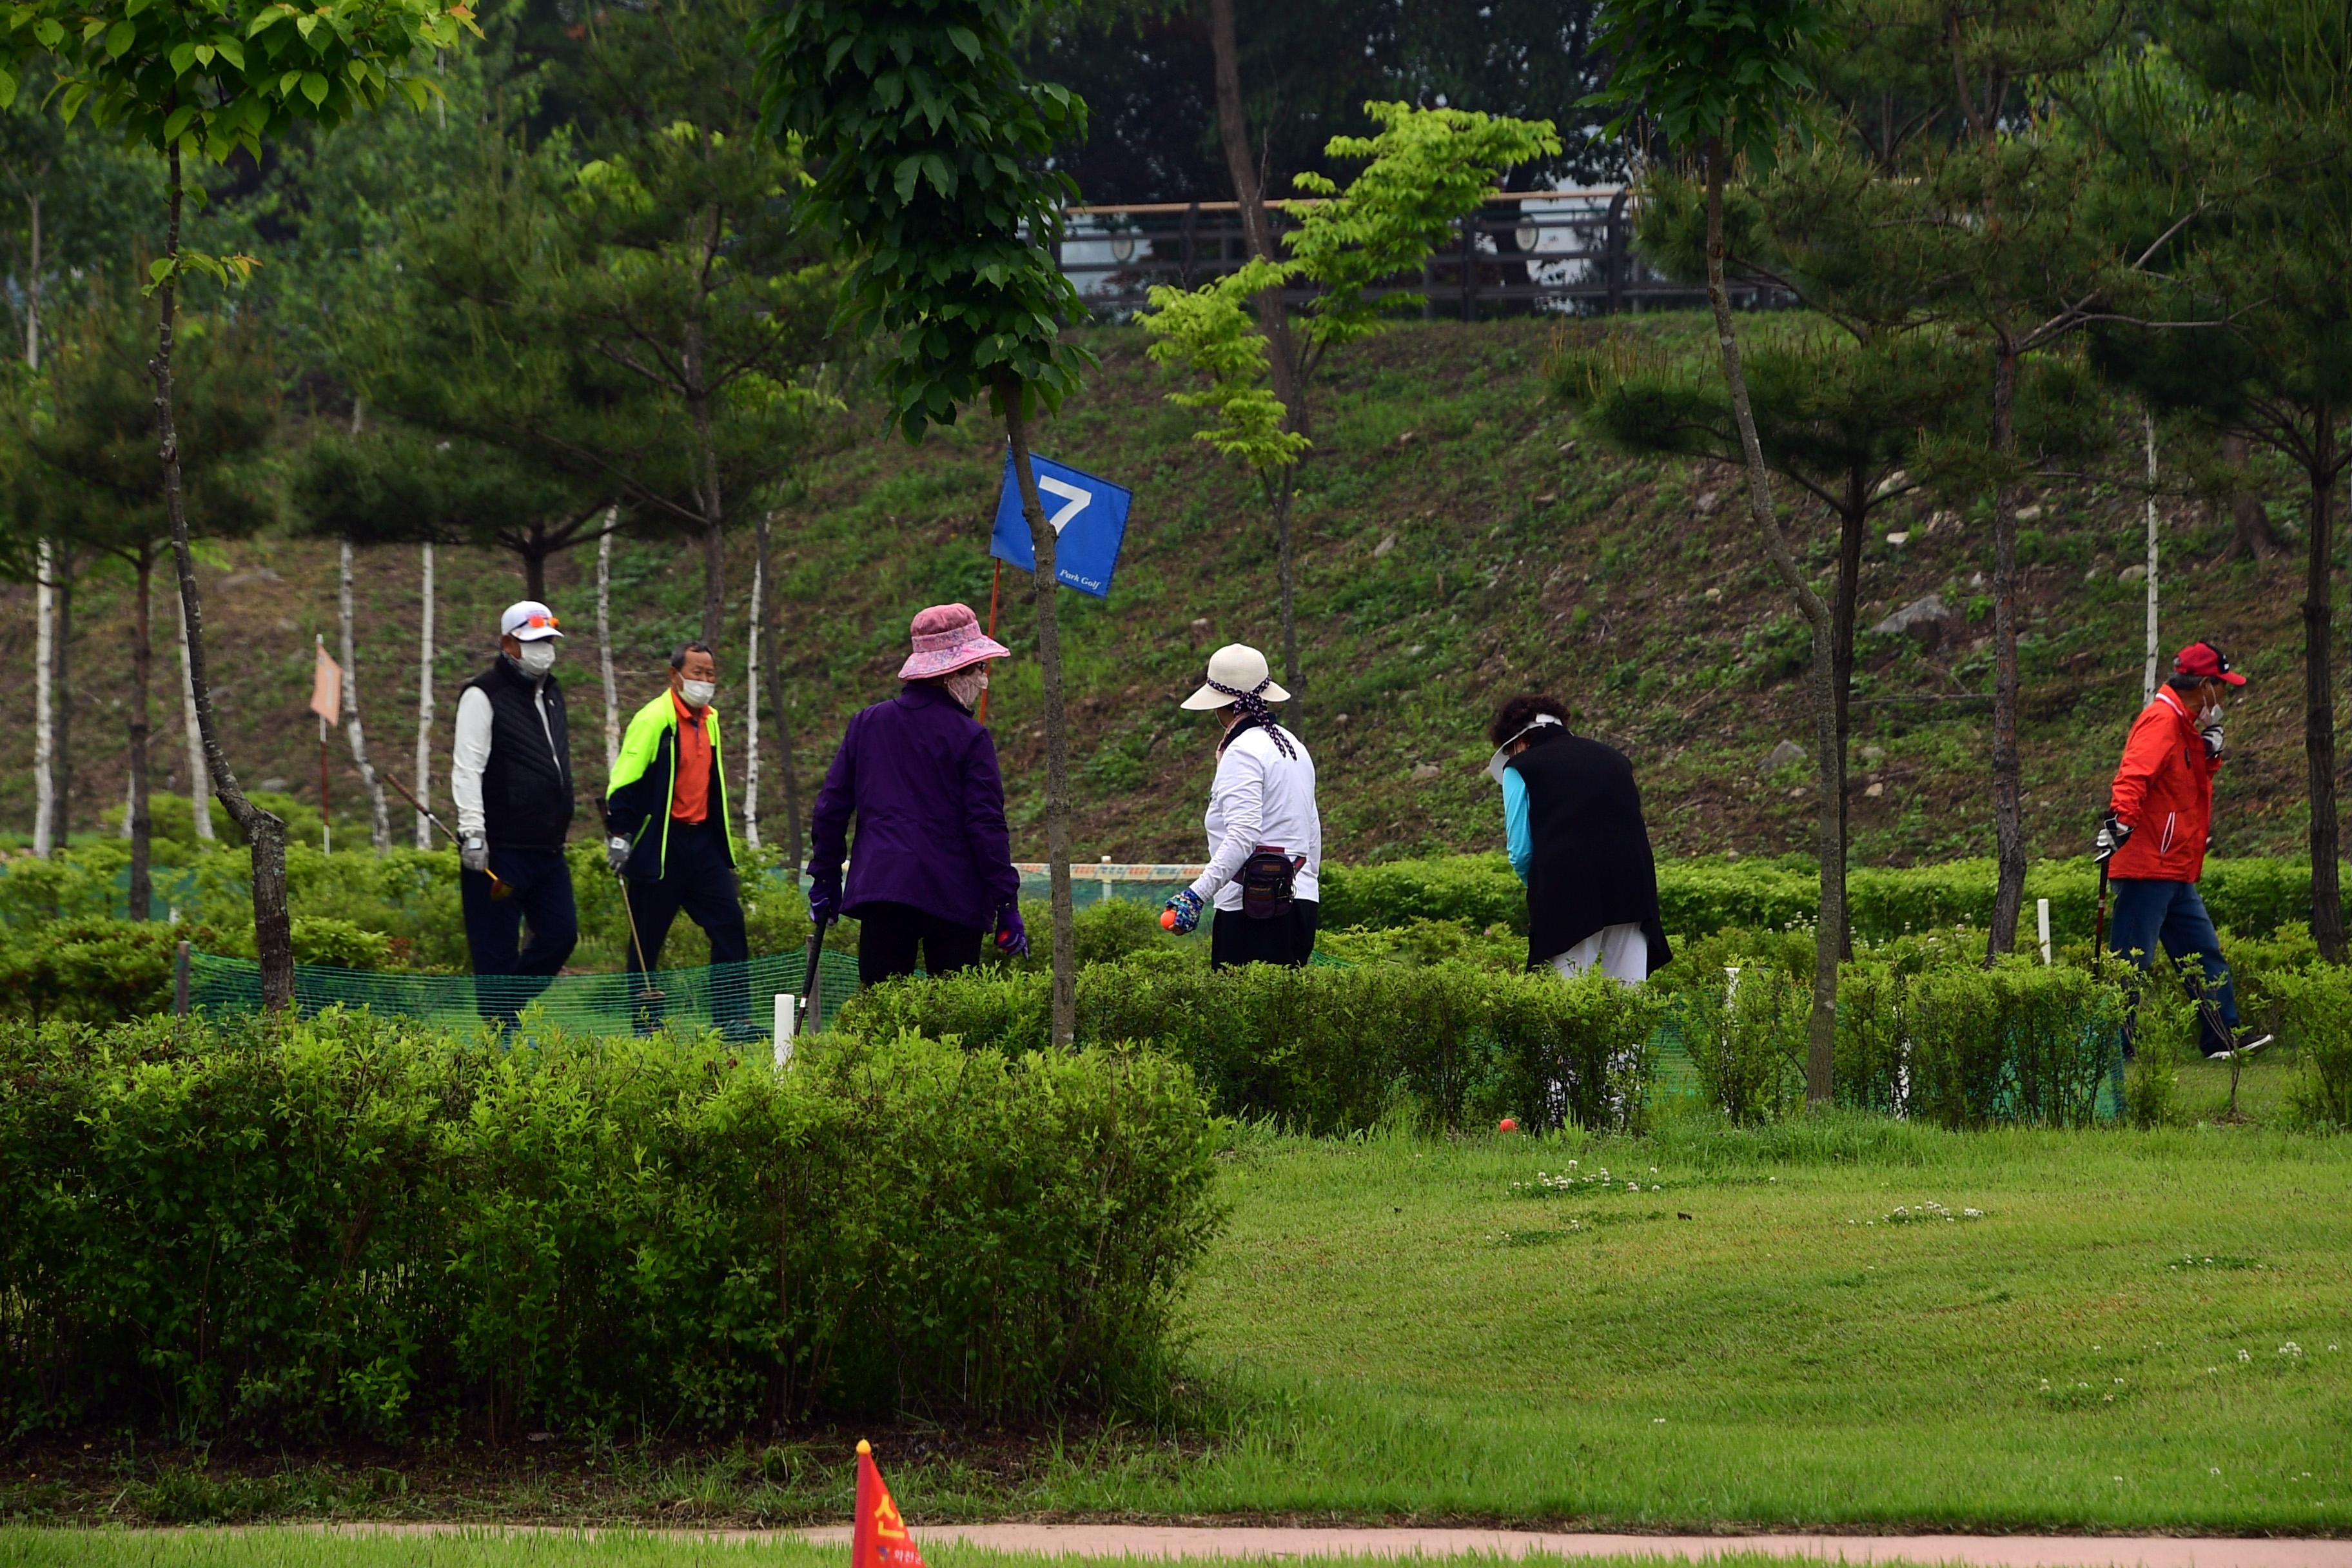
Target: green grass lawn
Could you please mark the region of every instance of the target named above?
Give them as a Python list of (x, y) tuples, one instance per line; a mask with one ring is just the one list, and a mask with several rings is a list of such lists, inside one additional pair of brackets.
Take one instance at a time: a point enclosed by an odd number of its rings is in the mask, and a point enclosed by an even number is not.
[[(1234, 1220), (1191, 1300), (1196, 1356), (1260, 1410), (1241, 1440), (1166, 1478), (1109, 1475), (1071, 1503), (1107, 1510), (1473, 1516), (1701, 1526), (1717, 1522), (2324, 1531), (2352, 1527), (2352, 1141), (2213, 1128), (2160, 1132), (1938, 1134), (1886, 1122), (1842, 1121), (1752, 1135), (1672, 1129), (1642, 1142), (1375, 1140), (1351, 1145), (1270, 1139), (1238, 1151), (1227, 1183)], [(2187, 1099), (2210, 1087), (2191, 1068)], [(1959, 1218), (1916, 1218), (1931, 1204)]]

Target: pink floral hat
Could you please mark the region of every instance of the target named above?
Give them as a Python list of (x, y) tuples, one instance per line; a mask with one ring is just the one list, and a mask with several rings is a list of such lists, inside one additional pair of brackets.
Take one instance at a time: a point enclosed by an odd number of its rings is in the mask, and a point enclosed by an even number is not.
[(916, 615), (911, 625), (912, 652), (898, 672), (901, 681), (941, 677), (983, 661), (1010, 657), (1010, 649), (982, 633), (974, 612), (962, 603), (929, 606)]

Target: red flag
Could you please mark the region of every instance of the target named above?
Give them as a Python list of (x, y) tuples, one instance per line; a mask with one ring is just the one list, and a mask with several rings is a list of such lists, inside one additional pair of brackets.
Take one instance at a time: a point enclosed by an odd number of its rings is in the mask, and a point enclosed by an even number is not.
[(857, 1446), (857, 1477), (851, 1568), (925, 1568), (922, 1558), (872, 1457), (869, 1444), (861, 1438)]

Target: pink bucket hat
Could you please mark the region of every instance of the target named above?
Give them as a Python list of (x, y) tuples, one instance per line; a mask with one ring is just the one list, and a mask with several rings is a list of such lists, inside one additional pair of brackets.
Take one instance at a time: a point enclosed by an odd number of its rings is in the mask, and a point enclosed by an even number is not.
[(1010, 657), (1010, 649), (982, 633), (973, 610), (961, 603), (929, 606), (916, 615), (911, 625), (912, 652), (898, 672), (901, 681), (941, 677), (983, 661)]

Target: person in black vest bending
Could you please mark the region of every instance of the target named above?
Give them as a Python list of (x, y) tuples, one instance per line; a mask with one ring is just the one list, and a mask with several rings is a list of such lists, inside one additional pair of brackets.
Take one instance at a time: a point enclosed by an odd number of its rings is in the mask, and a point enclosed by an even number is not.
[[(514, 977), (477, 990), (481, 1016), (511, 1025), (523, 1005), (543, 989), (574, 951), (578, 928), (573, 889), (563, 847), (575, 807), (563, 691), (551, 671), (561, 634), (556, 617), (544, 604), (527, 600), (509, 606), (500, 617), (501, 657), (463, 689), (457, 712), (450, 789), (459, 821), (461, 906), (475, 975)], [(530, 941), (519, 946), (520, 927), (528, 921)]]
[(1503, 788), (1508, 856), (1528, 890), (1530, 970), (1546, 966), (1570, 979), (1597, 968), (1622, 983), (1639, 984), (1671, 959), (1660, 917), (1654, 863), (1631, 763), (1615, 749), (1569, 730), (1565, 706), (1547, 695), (1525, 695), (1505, 703), (1490, 729), (1496, 748), (1486, 770)]

